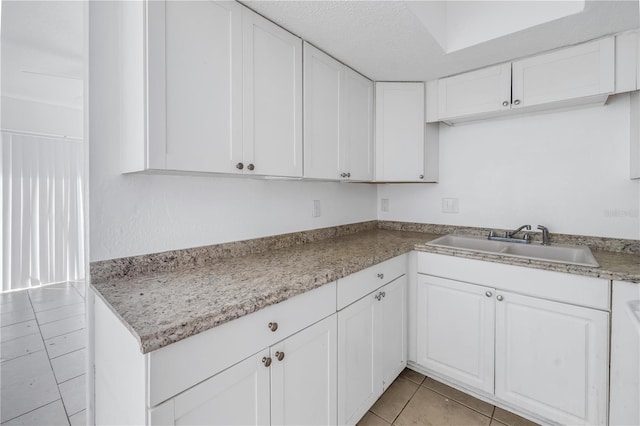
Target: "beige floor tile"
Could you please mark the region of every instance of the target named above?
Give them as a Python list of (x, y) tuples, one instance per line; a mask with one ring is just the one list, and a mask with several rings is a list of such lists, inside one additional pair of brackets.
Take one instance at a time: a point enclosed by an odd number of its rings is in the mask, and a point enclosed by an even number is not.
[(30, 320), (35, 319), (34, 313), (30, 306), (26, 309), (17, 310), (10, 312), (0, 314), (0, 327), (11, 325)]
[(420, 387), (414, 396), (396, 420), (394, 425), (422, 425), (427, 426), (431, 425), (436, 426), (450, 425), (481, 426), (489, 426), (491, 419), (471, 409), (425, 387)]
[(458, 402), (486, 416), (491, 417), (493, 413), (494, 407), (493, 405), (478, 399), (467, 394), (435, 380), (431, 378), (427, 377), (421, 385), (424, 386), (432, 390)]
[(500, 422), (495, 419), (492, 419), (490, 425), (491, 426), (506, 426), (505, 424)]
[(51, 365), (57, 381), (57, 383), (62, 383), (68, 380), (79, 376), (85, 373), (85, 363), (86, 349), (82, 349), (77, 351), (69, 353), (53, 359), (51, 359)]
[(58, 385), (67, 414), (71, 416), (85, 409), (86, 395), (87, 395), (86, 390), (87, 383), (86, 382), (86, 374), (60, 384)]
[(0, 366), (0, 407), (0, 422), (4, 422), (30, 412), (53, 402), (61, 398), (46, 352), (40, 351), (4, 362)]
[(383, 419), (391, 423), (395, 420), (407, 403), (411, 398), (419, 386), (418, 384), (403, 378), (397, 378), (376, 402), (371, 409), (372, 412)]
[(86, 339), (86, 330), (82, 329), (46, 340), (45, 345), (50, 359), (52, 359), (77, 350), (85, 348), (87, 344)]
[(519, 416), (506, 410), (496, 407), (493, 417), (496, 420), (509, 426), (534, 426), (538, 424)]
[(32, 334), (8, 341), (0, 344), (0, 363), (39, 351), (43, 350), (45, 347), (40, 334)]
[(83, 410), (78, 413), (73, 415), (69, 417), (69, 419), (71, 426), (84, 426), (87, 424), (86, 419), (86, 410)]
[(40, 325), (40, 332), (45, 340), (85, 328), (85, 317), (83, 313), (75, 316)]
[(391, 424), (369, 411), (363, 416), (363, 417), (357, 424), (357, 426), (387, 426)]
[(36, 313), (37, 321), (41, 325), (60, 320), (79, 315), (84, 315), (85, 311), (85, 306), (84, 302), (76, 304), (64, 306), (45, 311), (43, 311)]
[(2, 424), (2, 426), (34, 426), (38, 425), (59, 426), (69, 426), (69, 422), (61, 400), (57, 400), (53, 402), (36, 409)]
[(408, 368), (406, 368), (401, 372), (400, 377), (401, 377), (405, 378), (418, 384), (422, 384), (425, 378), (424, 374), (419, 373)]
[(35, 320), (30, 320), (28, 321), (22, 322), (15, 324), (10, 325), (0, 328), (0, 342), (6, 342), (24, 336), (41, 333)]

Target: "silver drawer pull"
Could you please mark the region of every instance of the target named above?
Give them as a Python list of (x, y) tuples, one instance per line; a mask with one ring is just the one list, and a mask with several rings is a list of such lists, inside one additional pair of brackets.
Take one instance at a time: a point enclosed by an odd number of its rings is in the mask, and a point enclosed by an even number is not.
[(268, 324), (268, 328), (273, 332), (274, 332), (278, 329), (278, 325), (277, 322), (271, 322)]
[(382, 273), (378, 273), (377, 276), (378, 278), (383, 279), (384, 279), (384, 274)]

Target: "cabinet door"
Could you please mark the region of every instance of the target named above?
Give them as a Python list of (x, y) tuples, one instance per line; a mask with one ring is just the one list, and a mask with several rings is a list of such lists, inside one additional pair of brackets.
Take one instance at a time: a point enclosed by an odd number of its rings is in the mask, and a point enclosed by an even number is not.
[(381, 364), (382, 382), (383, 390), (386, 390), (406, 366), (407, 358), (407, 279), (405, 275), (388, 284), (381, 289), (382, 293), (382, 301), (380, 315), (379, 352), (381, 355)]
[(486, 68), (438, 80), (438, 118), (441, 120), (497, 111), (510, 108), (511, 100), (511, 63)]
[(497, 298), (504, 298), (496, 303), (496, 336), (495, 340), (496, 354), (495, 365), (496, 371), (495, 396), (504, 401), (561, 424), (606, 424), (607, 420), (608, 333), (609, 313), (601, 311), (499, 291)]
[(338, 424), (356, 424), (383, 392), (382, 387), (379, 350), (380, 313), (381, 303), (376, 297), (379, 292), (375, 291), (340, 311), (338, 313)]
[(332, 179), (339, 179), (341, 174), (340, 141), (341, 137), (340, 133), (342, 108), (341, 97), (343, 83), (342, 78), (344, 66), (334, 59), (305, 42), (304, 47), (304, 176), (309, 178)]
[[(335, 314), (271, 347), (271, 357), (273, 361), (271, 368), (271, 423), (278, 425), (335, 425), (337, 420), (337, 335), (337, 321)], [(282, 356), (278, 357), (278, 351)]]
[[(242, 7), (234, 2), (167, 1), (163, 2), (149, 2), (149, 39), (148, 43), (149, 67), (149, 162), (151, 168), (165, 168), (171, 170), (206, 172), (233, 172), (235, 163), (242, 160)], [(160, 164), (159, 153), (166, 158), (166, 164)], [(164, 143), (164, 149), (150, 149)]]
[(611, 325), (611, 368), (610, 413), (609, 424), (617, 426), (640, 424), (640, 362), (640, 285), (630, 282), (614, 281)]
[(268, 349), (239, 363), (217, 375), (199, 384), (150, 411), (150, 425), (268, 425), (270, 421), (269, 390), (269, 369), (262, 364), (262, 357), (269, 356)]
[(494, 361), (494, 330), (495, 312), (494, 289), (426, 275), (419, 275), (417, 283), (417, 362), (423, 367), (462, 383), (489, 393), (493, 393)]
[(244, 163), (248, 173), (266, 175), (302, 177), (302, 40), (248, 9), (243, 8), (243, 135)]
[(615, 68), (614, 57), (615, 53), (613, 36), (606, 39), (591, 42), (522, 60), (513, 62), (513, 108), (517, 108), (571, 99), (610, 93), (614, 92)]
[(424, 83), (376, 83), (376, 181), (419, 181), (424, 174), (424, 143), (425, 122), (424, 105)]
[(372, 180), (373, 176), (373, 82), (347, 67), (344, 67), (343, 111), (342, 130), (342, 170), (347, 173), (350, 180)]

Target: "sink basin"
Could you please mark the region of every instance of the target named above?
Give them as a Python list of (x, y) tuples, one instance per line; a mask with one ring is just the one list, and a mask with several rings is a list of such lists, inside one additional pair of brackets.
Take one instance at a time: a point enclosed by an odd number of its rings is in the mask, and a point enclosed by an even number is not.
[(451, 235), (447, 235), (427, 243), (427, 245), (480, 252), (515, 257), (546, 261), (551, 262), (593, 267), (601, 267), (598, 263), (587, 246), (559, 245), (560, 244), (548, 245), (543, 245), (536, 243), (525, 244), (490, 240), (486, 239)]

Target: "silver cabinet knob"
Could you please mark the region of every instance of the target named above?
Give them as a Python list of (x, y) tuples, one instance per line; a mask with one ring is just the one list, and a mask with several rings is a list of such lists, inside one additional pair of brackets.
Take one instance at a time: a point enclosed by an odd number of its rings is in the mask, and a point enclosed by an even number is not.
[(263, 357), (262, 359), (262, 363), (263, 363), (265, 367), (269, 367), (271, 365), (272, 361), (273, 360), (269, 357)]
[(422, 179), (420, 180), (424, 179), (424, 175), (420, 174), (422, 175), (419, 175), (419, 179)]
[(381, 292), (381, 295), (383, 298), (386, 297), (386, 292), (382, 291), (384, 292)]
[(507, 106), (509, 105), (509, 102), (505, 100), (504, 102), (503, 100), (502, 106), (506, 107)]
[(282, 361), (283, 360), (285, 355), (284, 352), (277, 351), (275, 354), (275, 356), (278, 361)]
[(346, 178), (347, 176), (347, 174), (346, 173), (342, 173), (339, 175), (343, 178)]
[(277, 322), (271, 322), (268, 324), (268, 328), (273, 332), (274, 332), (278, 329), (278, 325)]
[(351, 176), (350, 172), (348, 172), (346, 177), (348, 178), (352, 177)]
[(490, 291), (486, 291), (485, 295), (487, 296), (485, 297), (490, 297), (492, 296), (492, 292)]
[(253, 171), (255, 167), (254, 166), (253, 164), (249, 164), (247, 167), (248, 170)]
[(240, 170), (241, 170), (245, 167), (244, 166), (242, 162), (240, 162), (236, 164), (236, 168)]
[(380, 291), (378, 294), (374, 296), (375, 299), (379, 301), (380, 301), (382, 297)]
[(520, 100), (514, 100), (514, 105), (518, 105), (522, 102)]
[(499, 295), (495, 298), (499, 301), (503, 301), (504, 299), (502, 295)]
[(384, 274), (382, 273), (378, 273), (377, 276), (379, 279), (384, 279)]

